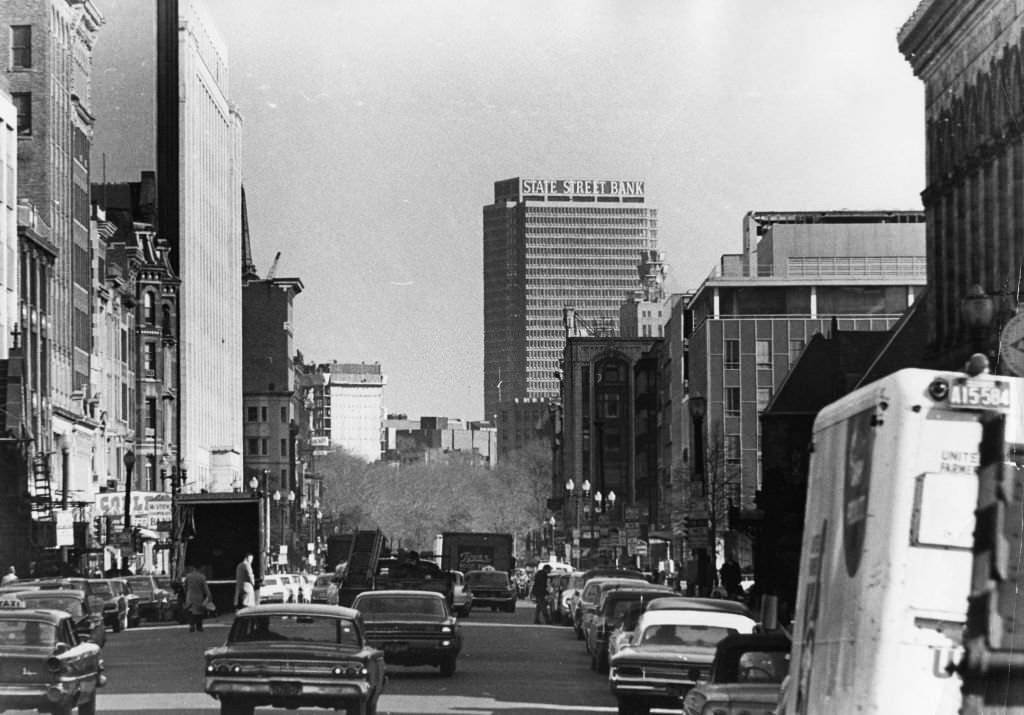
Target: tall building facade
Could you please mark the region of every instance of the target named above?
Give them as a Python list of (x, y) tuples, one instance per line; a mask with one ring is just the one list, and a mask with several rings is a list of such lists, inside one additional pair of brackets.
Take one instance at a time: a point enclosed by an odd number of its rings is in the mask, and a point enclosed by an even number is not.
[(545, 398), (559, 395), (559, 363), (565, 343), (564, 308), (573, 307), (579, 320), (599, 327), (607, 335), (618, 331), (619, 308), (624, 296), (640, 288), (636, 265), (641, 252), (657, 249), (657, 212), (645, 204), (645, 183), (638, 180), (603, 180), (512, 178), (494, 183), (494, 203), (483, 207), (484, 358), (484, 398), (486, 418), (492, 419), (503, 401), (515, 398)]
[(17, 152), (18, 145), (17, 124), (17, 113), (9, 92), (7, 78), (0, 74), (0, 360), (8, 358), (8, 340), (15, 325), (19, 323), (18, 310), (18, 257)]
[[(25, 221), (23, 232), (19, 214), (19, 270), (25, 293), (19, 293), (18, 335), (10, 344), (23, 364), (8, 372), (7, 412), (18, 410), (31, 478), (22, 471), (35, 523), (54, 527), (54, 517), (82, 520), (82, 506), (91, 498), (96, 477), (91, 456), (101, 434), (91, 376), (93, 282), (89, 191), (90, 157), (94, 118), (91, 98), (92, 52), (104, 19), (92, 0), (13, 0), (0, 4), (0, 51), (17, 118), (18, 155), (17, 184), (19, 211)], [(34, 530), (33, 547), (73, 547), (68, 528), (46, 533)], [(13, 384), (20, 383), (17, 395), (10, 395)], [(45, 288), (35, 281), (47, 280)]]
[(157, 0), (157, 130), (158, 232), (171, 242), (171, 260), (182, 282), (179, 300), (179, 337), (180, 433), (179, 457), (187, 466), (190, 477), (185, 490), (229, 491), (242, 480), (242, 301), (241, 118), (230, 98), (228, 49), (197, 0)]
[[(755, 495), (761, 487), (761, 428), (759, 418), (814, 334), (830, 334), (833, 326), (845, 331), (887, 331), (895, 325), (925, 286), (925, 215), (919, 211), (835, 211), (831, 212), (752, 212), (744, 218), (744, 253), (722, 256), (720, 268), (706, 278), (683, 308), (691, 314), (681, 319), (687, 331), (684, 388), (688, 401), (674, 421), (672, 479), (690, 481), (704, 473), (700, 485), (674, 484), (673, 493), (683, 497), (692, 520), (706, 523), (712, 513), (717, 521), (716, 537), (720, 543), (728, 529), (728, 508), (753, 508)], [(687, 532), (693, 548), (710, 549), (704, 528)], [(726, 544), (746, 566), (750, 562), (749, 544)]]
[(249, 279), (243, 289), (243, 329), (245, 359), (242, 366), (244, 394), (243, 401), (245, 414), (244, 423), (246, 481), (254, 476), (268, 481), (262, 488), (271, 490), (298, 491), (297, 477), (296, 428), (304, 394), (298, 383), (297, 370), (290, 357), (294, 354), (292, 326), (294, 298), (304, 289), (299, 278)]
[(310, 429), (312, 444), (319, 449), (340, 447), (349, 453), (370, 462), (380, 461), (384, 442), (384, 390), (387, 380), (379, 363), (333, 363), (309, 364), (304, 367), (304, 383), (309, 385)]
[(990, 325), (981, 326), (985, 352), (1006, 354), (1007, 349), (997, 350), (999, 331), (1016, 310), (1019, 300), (1024, 250), (1020, 237), (1024, 222), (1020, 207), (1024, 194), (1024, 128), (1018, 118), (1024, 110), (1024, 83), (1021, 78), (1021, 58), (1024, 53), (1024, 8), (1006, 0), (971, 1), (933, 0), (921, 3), (899, 32), (899, 48), (925, 86), (926, 183), (922, 195), (927, 221), (928, 281), (926, 341), (911, 364), (958, 369), (968, 355), (981, 347), (966, 320), (962, 304), (973, 285), (989, 300)]

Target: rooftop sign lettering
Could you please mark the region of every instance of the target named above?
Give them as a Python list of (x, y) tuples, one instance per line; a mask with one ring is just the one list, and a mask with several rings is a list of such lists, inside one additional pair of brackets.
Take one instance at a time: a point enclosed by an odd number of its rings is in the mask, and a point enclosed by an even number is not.
[(600, 196), (629, 197), (644, 197), (644, 180), (606, 180), (562, 179), (521, 179), (521, 194), (526, 195), (577, 195)]

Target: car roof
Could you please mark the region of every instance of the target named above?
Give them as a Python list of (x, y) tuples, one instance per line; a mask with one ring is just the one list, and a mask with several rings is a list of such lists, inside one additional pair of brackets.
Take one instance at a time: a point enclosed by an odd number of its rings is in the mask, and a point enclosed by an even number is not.
[(37, 589), (27, 588), (20, 591), (10, 592), (8, 595), (13, 598), (22, 598), (28, 596), (45, 597), (49, 598), (58, 597), (71, 597), (85, 600), (87, 594), (83, 591), (78, 589)]
[(475, 569), (467, 571), (465, 575), (481, 573), (498, 574), (503, 574), (508, 575), (507, 571), (498, 570), (491, 568), (484, 569)]
[(756, 624), (752, 618), (743, 614), (726, 612), (715, 612), (702, 610), (673, 609), (675, 610), (647, 610), (640, 617), (637, 623), (637, 633), (650, 626), (667, 624), (674, 625), (685, 624), (732, 628), (743, 627), (749, 633)]
[(664, 590), (657, 588), (638, 588), (622, 587), (609, 590), (603, 595), (606, 602), (620, 600), (652, 599), (656, 597), (661, 598), (672, 597), (673, 592), (669, 590)]
[(339, 617), (355, 619), (361, 615), (354, 609), (341, 606), (321, 604), (263, 604), (244, 608), (236, 613), (236, 617), (276, 615), (309, 615)]
[(356, 600), (367, 598), (374, 596), (395, 597), (411, 597), (446, 600), (441, 593), (433, 591), (398, 589), (388, 589), (386, 590), (380, 590), (364, 591), (356, 596)]
[(638, 580), (646, 580), (646, 577), (640, 572), (635, 570), (610, 567), (602, 567), (588, 570), (583, 572), (584, 581), (590, 581), (592, 578), (609, 576), (623, 578), (632, 578)]
[(764, 632), (766, 633), (743, 634), (731, 634), (719, 642), (716, 651), (716, 658), (718, 652), (725, 652), (731, 650), (770, 650), (789, 651), (791, 644), (791, 640), (784, 632)]
[(30, 616), (34, 620), (55, 624), (69, 617), (66, 611), (55, 609), (31, 608), (19, 608), (15, 609), (0, 609), (0, 619), (13, 620), (23, 619)]
[(737, 614), (753, 618), (753, 614), (747, 606), (737, 601), (722, 599), (691, 597), (676, 596), (672, 597), (662, 598), (652, 602), (648, 610), (692, 610), (713, 611)]

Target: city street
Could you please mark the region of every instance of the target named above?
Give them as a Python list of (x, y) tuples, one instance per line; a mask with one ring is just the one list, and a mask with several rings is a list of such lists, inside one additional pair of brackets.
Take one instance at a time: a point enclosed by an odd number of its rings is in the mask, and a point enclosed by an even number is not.
[[(569, 627), (532, 625), (532, 603), (521, 600), (515, 615), (475, 610), (468, 619), (460, 619), (464, 632), (464, 646), (454, 677), (442, 678), (434, 667), (389, 668), (389, 679), (378, 709), (380, 714), (441, 714), (445, 713), (523, 715), (535, 713), (616, 713), (615, 703), (607, 689), (606, 676), (591, 672), (585, 649)], [(218, 702), (203, 693), (202, 651), (223, 641), (231, 618), (227, 615), (208, 622), (204, 633), (189, 633), (186, 626), (149, 624), (110, 636), (103, 653), (110, 682), (99, 698), (99, 712), (206, 713), (218, 711)], [(294, 712), (261, 707), (257, 712)], [(328, 712), (310, 708), (300, 713)]]

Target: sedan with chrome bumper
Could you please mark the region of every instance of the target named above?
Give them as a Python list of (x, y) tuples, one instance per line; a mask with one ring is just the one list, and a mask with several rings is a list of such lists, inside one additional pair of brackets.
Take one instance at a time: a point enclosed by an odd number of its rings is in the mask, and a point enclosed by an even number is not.
[(94, 643), (78, 640), (70, 615), (62, 610), (28, 608), (19, 600), (0, 601), (0, 711), (11, 709), (28, 709), (60, 715), (69, 715), (76, 707), (80, 715), (95, 715), (97, 689), (106, 683), (99, 646)]
[(442, 676), (452, 676), (456, 669), (456, 661), (462, 645), (462, 638), (456, 618), (450, 612), (447, 601), (442, 594), (431, 591), (399, 590), (383, 590), (361, 592), (353, 602), (353, 608), (360, 612), (366, 623), (368, 641), (374, 646), (383, 650), (386, 663), (407, 666), (425, 665), (438, 666)]
[(696, 683), (709, 677), (716, 646), (726, 636), (738, 633), (751, 633), (756, 623), (748, 617), (733, 613), (702, 610), (647, 610), (639, 619), (626, 644), (611, 658), (609, 680), (611, 692), (616, 696), (620, 715), (646, 715), (652, 707), (679, 708), (683, 698)]
[(205, 692), (220, 700), (222, 714), (252, 714), (255, 707), (267, 705), (287, 709), (314, 707), (345, 710), (350, 715), (374, 715), (384, 684), (384, 655), (367, 644), (361, 617), (357, 611), (343, 607), (308, 604), (256, 605), (237, 613), (225, 644), (205, 651)]

